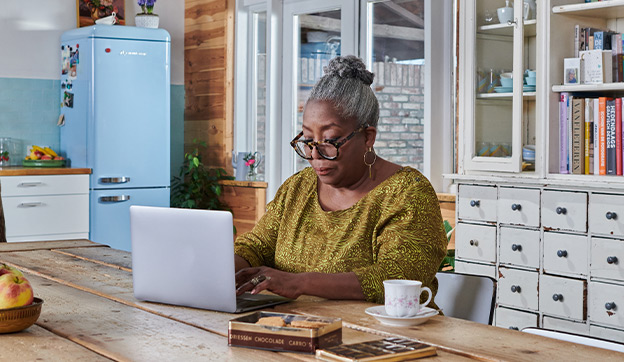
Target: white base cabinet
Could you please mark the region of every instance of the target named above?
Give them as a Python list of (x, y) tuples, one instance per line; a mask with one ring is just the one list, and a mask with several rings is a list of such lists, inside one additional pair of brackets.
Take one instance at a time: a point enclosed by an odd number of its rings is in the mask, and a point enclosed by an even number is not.
[(1, 176), (0, 180), (7, 238), (7, 242), (77, 239), (89, 239), (89, 175), (47, 175), (45, 176)]

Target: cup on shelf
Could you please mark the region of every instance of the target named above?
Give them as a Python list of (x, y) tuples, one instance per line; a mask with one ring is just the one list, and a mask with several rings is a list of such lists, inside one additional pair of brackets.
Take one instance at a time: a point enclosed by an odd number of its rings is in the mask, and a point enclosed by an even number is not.
[(505, 78), (501, 77), (500, 80), (502, 88), (503, 87), (513, 87), (513, 79), (511, 78)]
[(525, 145), (523, 148), (522, 153), (522, 157), (524, 161), (534, 162), (535, 160), (535, 145)]
[(513, 21), (514, 11), (513, 7), (511, 6), (510, 5), (510, 1), (506, 0), (506, 6), (497, 9), (497, 13), (499, 21), (502, 24), (507, 24), (512, 21)]
[(525, 78), (527, 86), (535, 86), (536, 84), (536, 77), (530, 77), (530, 76)]

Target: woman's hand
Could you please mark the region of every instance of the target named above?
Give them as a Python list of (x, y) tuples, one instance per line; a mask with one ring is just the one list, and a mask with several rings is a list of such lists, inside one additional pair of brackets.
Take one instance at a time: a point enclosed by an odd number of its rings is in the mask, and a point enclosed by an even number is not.
[(303, 293), (303, 281), (305, 273), (303, 274), (288, 273), (264, 266), (260, 267), (252, 267), (242, 269), (235, 274), (237, 290), (237, 296), (249, 290), (252, 294), (256, 294), (263, 290), (268, 290), (274, 293), (288, 298), (295, 299)]

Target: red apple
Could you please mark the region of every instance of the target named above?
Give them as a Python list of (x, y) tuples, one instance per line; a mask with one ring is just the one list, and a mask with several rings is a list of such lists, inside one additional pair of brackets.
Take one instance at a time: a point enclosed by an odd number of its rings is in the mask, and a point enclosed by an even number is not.
[(52, 156), (46, 154), (40, 157), (42, 158), (39, 159), (44, 160), (52, 160)]
[(60, 156), (57, 156), (52, 159), (56, 160), (64, 160), (64, 157)]
[(29, 282), (25, 277), (16, 275), (12, 273), (8, 273), (0, 276), (0, 309), (6, 309), (29, 305), (33, 302), (33, 289)]
[(23, 276), (22, 272), (16, 268), (13, 267), (3, 263), (1, 263), (0, 266), (0, 276), (4, 275), (5, 274), (11, 273), (19, 276)]

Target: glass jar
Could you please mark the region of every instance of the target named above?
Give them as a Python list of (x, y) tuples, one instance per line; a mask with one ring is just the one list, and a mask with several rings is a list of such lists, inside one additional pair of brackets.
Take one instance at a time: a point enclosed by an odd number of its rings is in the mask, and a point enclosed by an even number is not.
[(12, 138), (8, 137), (0, 137), (0, 166), (7, 166), (15, 163), (16, 151), (16, 144)]

